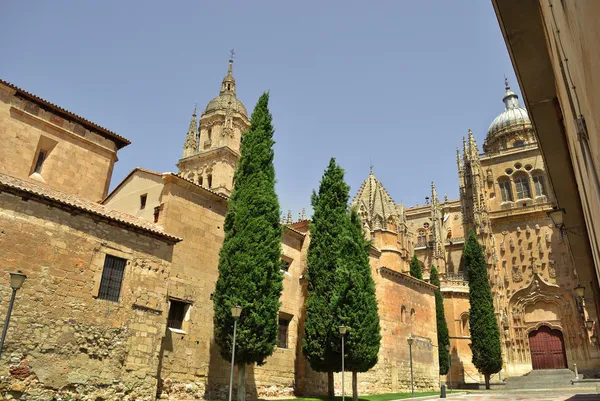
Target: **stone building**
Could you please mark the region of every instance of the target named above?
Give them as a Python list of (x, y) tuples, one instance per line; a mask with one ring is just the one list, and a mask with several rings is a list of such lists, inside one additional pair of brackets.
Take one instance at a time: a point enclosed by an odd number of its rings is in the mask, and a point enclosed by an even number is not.
[[(212, 399), (226, 397), (228, 387), (230, 362), (221, 359), (212, 336), (213, 305), (211, 300), (218, 274), (219, 251), (224, 237), (223, 226), (229, 195), (233, 186), (233, 175), (239, 158), (242, 133), (250, 126), (246, 109), (236, 96), (236, 85), (230, 60), (228, 72), (222, 82), (219, 95), (209, 102), (199, 119), (194, 111), (184, 143), (183, 156), (178, 163), (179, 173), (159, 173), (139, 168), (132, 171), (102, 202), (108, 207), (155, 222), (168, 232), (185, 239), (175, 246), (168, 289), (169, 314), (161, 351), (160, 393), (173, 399), (185, 399), (190, 396)], [(360, 375), (359, 390), (364, 393), (396, 392), (410, 389), (407, 338), (411, 334), (415, 338), (414, 357), (417, 389), (435, 389), (438, 383), (437, 346), (434, 307), (433, 286), (402, 273), (391, 258), (394, 253), (383, 242), (373, 247), (370, 259), (377, 290), (383, 338), (378, 364), (370, 371)], [(282, 241), (282, 258), (286, 267), (283, 272), (284, 286), (281, 301), (278, 347), (263, 366), (246, 368), (248, 396), (289, 396), (293, 394), (326, 394), (326, 375), (312, 371), (301, 353), (306, 291), (306, 254), (310, 239), (309, 220), (294, 223), (290, 220), (285, 226)], [(356, 197), (367, 199), (370, 193), (377, 197), (385, 197), (385, 206), (394, 204), (381, 186), (368, 180)], [(397, 217), (401, 215), (394, 209), (394, 223), (406, 230)], [(336, 390), (341, 392), (341, 377), (336, 376)], [(407, 238), (404, 247), (410, 246)]]
[(174, 244), (181, 240), (153, 223), (103, 206), (95, 202), (105, 196), (117, 150), (129, 143), (125, 139), (74, 114), (2, 81), (0, 85), (0, 139), (2, 143), (0, 172), (0, 264), (3, 278), (0, 282), (1, 312), (4, 317), (11, 290), (8, 281), (8, 272), (22, 270), (28, 277), (17, 296), (0, 365), (0, 396), (43, 400), (86, 394), (89, 399), (155, 399), (161, 344), (166, 324), (166, 297)]
[[(501, 377), (522, 375), (534, 369), (573, 367), (576, 362), (580, 370), (597, 370), (600, 366), (600, 356), (594, 323), (597, 319), (595, 287), (589, 280), (590, 274), (589, 265), (578, 264), (570, 250), (573, 240), (554, 226), (548, 214), (556, 203), (533, 127), (526, 110), (519, 105), (518, 97), (507, 84), (503, 100), (506, 109), (490, 124), (483, 146), (483, 154), (479, 151), (473, 133), (469, 130), (467, 138), (463, 138), (463, 152), (457, 151), (460, 200), (439, 202), (434, 184), (426, 205), (406, 209), (408, 229), (415, 234), (415, 253), (422, 263), (426, 279), (430, 265), (435, 265), (441, 272), (441, 287), (451, 340), (452, 378), (454, 383), (473, 383), (482, 380), (471, 362), (469, 323), (468, 278), (461, 261), (465, 237), (472, 228), (484, 248), (501, 336), (504, 366)], [(587, 287), (585, 298), (577, 297), (575, 288), (580, 285)]]

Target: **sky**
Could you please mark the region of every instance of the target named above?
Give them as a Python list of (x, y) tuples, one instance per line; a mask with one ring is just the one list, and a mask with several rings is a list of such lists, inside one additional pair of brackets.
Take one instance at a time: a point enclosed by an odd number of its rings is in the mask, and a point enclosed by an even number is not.
[(262, 91), (270, 91), (270, 107), (275, 128), (275, 163), (278, 191), (282, 212), (292, 211), (295, 218), (303, 207), (310, 213), (310, 198), (332, 156), (344, 168), (352, 199), (372, 168), (395, 202), (410, 206), (425, 203), (433, 180), (441, 197), (446, 192), (451, 200), (458, 197), (456, 150), (470, 127), (481, 149), (490, 122), (503, 111), (504, 75), (514, 91), (521, 95), (491, 2), (487, 0), (357, 1), (119, 1), (62, 1), (42, 2), (25, 0), (0, 3), (0, 77), (22, 88), (126, 137), (133, 143), (119, 152), (111, 183), (112, 190), (133, 168), (140, 167), (161, 172), (175, 171), (195, 103), (201, 111), (219, 92), (221, 81), (226, 74), (230, 49), (235, 49), (236, 57), (233, 69), (238, 96), (250, 113)]

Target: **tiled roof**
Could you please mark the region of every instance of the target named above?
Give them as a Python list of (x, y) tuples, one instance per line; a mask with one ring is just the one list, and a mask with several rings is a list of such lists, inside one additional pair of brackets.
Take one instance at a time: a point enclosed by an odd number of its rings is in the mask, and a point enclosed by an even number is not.
[(66, 194), (62, 192), (4, 174), (0, 174), (0, 191), (12, 190), (27, 194), (74, 208), (103, 218), (127, 227), (133, 227), (156, 235), (171, 242), (177, 242), (182, 240), (182, 239), (164, 232), (162, 227), (139, 218), (120, 211), (114, 210), (100, 204), (72, 195)]
[(67, 117), (75, 121), (109, 139), (114, 141), (119, 149), (130, 144), (130, 141), (114, 132), (80, 116), (57, 105), (29, 92), (22, 89), (7, 81), (0, 79), (0, 83), (9, 87), (17, 91), (22, 96), (37, 103), (39, 103), (51, 109), (56, 113)]

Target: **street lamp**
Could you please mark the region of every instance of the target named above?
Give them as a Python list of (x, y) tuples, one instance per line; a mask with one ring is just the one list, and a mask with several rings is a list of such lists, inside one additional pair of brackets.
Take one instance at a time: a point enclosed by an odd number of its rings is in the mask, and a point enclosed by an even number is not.
[(585, 287), (581, 284), (577, 284), (579, 285), (574, 288), (575, 293), (578, 298), (584, 298), (585, 294)]
[(411, 390), (412, 396), (410, 397), (414, 398), (414, 387), (413, 370), (412, 351), (412, 345), (414, 340), (413, 339), (411, 334), (407, 339), (407, 340), (409, 347), (410, 364), (411, 380)]
[(338, 327), (341, 336), (342, 354), (342, 401), (346, 400), (345, 399), (345, 395), (344, 376), (344, 359), (345, 355), (344, 350), (344, 337), (346, 333), (347, 328), (343, 325)]
[(237, 322), (240, 316), (243, 308), (237, 305), (231, 308), (231, 313), (234, 320), (234, 325), (233, 338), (232, 349), (231, 370), (230, 374), (229, 395), (229, 401), (233, 400), (232, 399), (233, 376), (234, 368), (235, 354), (236, 336)]
[(27, 276), (20, 271), (16, 272), (10, 272), (10, 284), (12, 289), (12, 293), (11, 298), (9, 303), (6, 317), (0, 342), (0, 356), (1, 356), (9, 324), (11, 314), (17, 290), (21, 288)]
[(452, 385), (451, 366), (451, 359), (450, 348), (450, 344), (446, 345), (446, 349), (448, 353), (448, 361), (449, 365), (448, 369), (448, 373), (447, 375), (450, 381), (450, 390), (452, 389)]

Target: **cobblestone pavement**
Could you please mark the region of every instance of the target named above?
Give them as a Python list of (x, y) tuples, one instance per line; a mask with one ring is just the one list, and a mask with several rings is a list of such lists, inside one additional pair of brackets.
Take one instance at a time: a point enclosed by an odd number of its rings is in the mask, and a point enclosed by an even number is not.
[(455, 397), (451, 396), (442, 400), (453, 401), (600, 401), (600, 394), (577, 394), (572, 391), (571, 392), (555, 391), (544, 391), (546, 392), (534, 393), (505, 393), (471, 394)]

